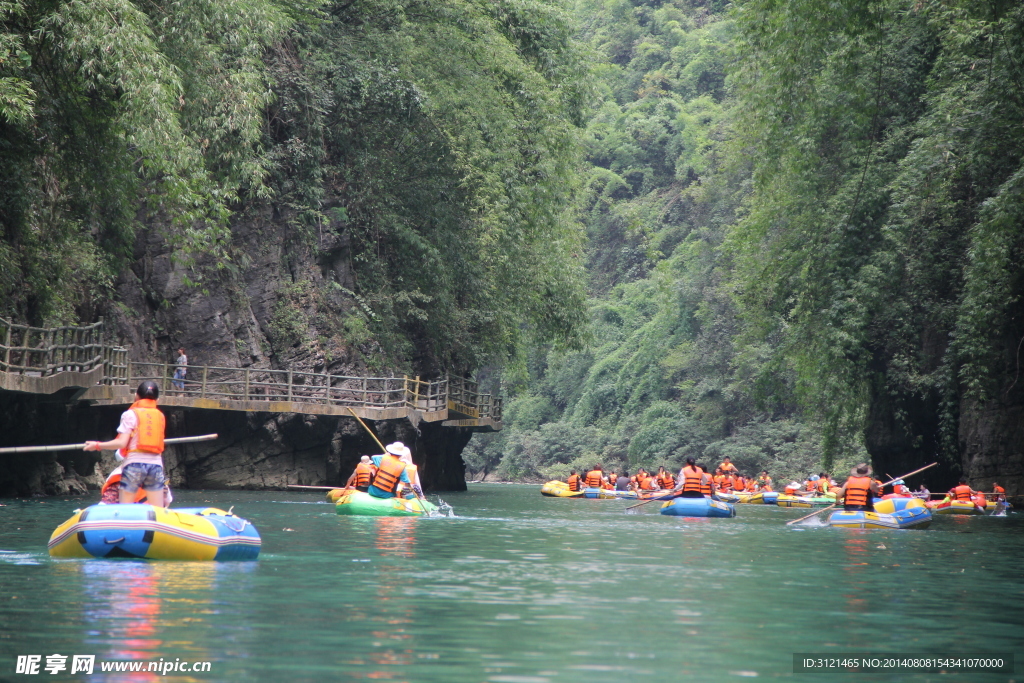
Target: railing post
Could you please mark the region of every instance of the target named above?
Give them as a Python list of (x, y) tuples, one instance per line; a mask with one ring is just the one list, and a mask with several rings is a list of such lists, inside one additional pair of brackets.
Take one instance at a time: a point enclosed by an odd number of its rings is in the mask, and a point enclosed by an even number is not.
[(5, 342), (4, 371), (9, 371), (10, 357), (12, 341), (12, 325), (7, 322), (5, 337)]
[(413, 400), (413, 408), (414, 410), (418, 409), (419, 405), (419, 398), (420, 376), (416, 375), (414, 383)]
[(292, 383), (293, 379), (293, 371), (288, 369), (287, 378), (287, 386), (288, 384), (287, 393), (287, 397), (288, 401), (292, 401), (293, 397), (293, 387)]
[(208, 366), (203, 366), (202, 369), (201, 397), (205, 398), (207, 388)]
[(330, 392), (331, 384), (330, 375), (326, 372), (324, 373), (325, 387), (325, 405), (330, 405)]
[(250, 386), (250, 368), (246, 368), (244, 376), (244, 400), (247, 401), (249, 400)]

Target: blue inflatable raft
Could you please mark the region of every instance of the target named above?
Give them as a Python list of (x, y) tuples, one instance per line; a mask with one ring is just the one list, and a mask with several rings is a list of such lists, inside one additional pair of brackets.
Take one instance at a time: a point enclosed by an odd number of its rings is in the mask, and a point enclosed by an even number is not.
[(736, 512), (733, 504), (707, 498), (687, 498), (680, 497), (663, 504), (660, 511), (663, 515), (690, 517), (734, 517)]
[(855, 511), (836, 511), (831, 514), (828, 521), (829, 525), (835, 527), (871, 529), (907, 529), (916, 528), (923, 529), (930, 525), (932, 518), (931, 511), (923, 506), (917, 507), (906, 507), (891, 513)]
[(178, 508), (171, 510), (144, 504), (112, 504), (108, 505), (94, 505), (78, 511), (54, 531), (48, 543), (49, 553), (53, 557), (76, 558), (134, 558), (180, 560), (255, 560), (260, 552), (261, 538), (252, 523), (228, 512), (214, 508)]

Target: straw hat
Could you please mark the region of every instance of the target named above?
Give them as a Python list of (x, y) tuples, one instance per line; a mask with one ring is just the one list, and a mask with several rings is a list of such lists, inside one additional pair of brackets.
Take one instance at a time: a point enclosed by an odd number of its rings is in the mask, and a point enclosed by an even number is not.
[(851, 476), (868, 476), (872, 473), (872, 469), (870, 465), (866, 463), (860, 463), (851, 470)]

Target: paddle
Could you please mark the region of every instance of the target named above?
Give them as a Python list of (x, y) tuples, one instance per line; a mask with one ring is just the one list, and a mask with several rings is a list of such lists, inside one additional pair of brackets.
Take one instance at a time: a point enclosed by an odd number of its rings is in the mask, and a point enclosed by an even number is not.
[[(347, 408), (352, 415), (359, 423), (371, 436), (380, 448), (383, 454), (387, 453), (386, 449), (375, 434), (355, 412), (351, 407)], [(416, 495), (421, 507), (421, 511), (427, 516), (431, 516), (425, 505), (425, 499), (421, 493), (413, 485), (413, 490)]]
[[(48, 446), (33, 446), (11, 447), (0, 448), (0, 454), (16, 453), (39, 452), (65, 451), (72, 450), (81, 450), (85, 447), (85, 443), (79, 444), (71, 444)], [(206, 435), (190, 437), (181, 437), (165, 439), (164, 444), (174, 444), (189, 443), (213, 440), (218, 438), (218, 434), (210, 434)]]
[(626, 507), (625, 510), (629, 510), (640, 507), (654, 501), (659, 500), (665, 500), (676, 496), (671, 495), (675, 493), (674, 490), (669, 492), (669, 494), (650, 498), (640, 503), (632, 505)]
[[(898, 479), (904, 479), (912, 475), (919, 473), (932, 467), (939, 463), (935, 462), (931, 464), (911, 472), (900, 477), (893, 478), (889, 481), (881, 485), (880, 488), (890, 484)], [(792, 521), (786, 523), (786, 525), (791, 525), (835, 508), (839, 504), (837, 503), (823, 509)]]

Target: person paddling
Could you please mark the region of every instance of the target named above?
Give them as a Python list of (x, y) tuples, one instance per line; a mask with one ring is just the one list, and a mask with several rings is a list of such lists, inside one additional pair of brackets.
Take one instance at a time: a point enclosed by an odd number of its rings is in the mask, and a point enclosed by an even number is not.
[(345, 486), (346, 489), (353, 488), (362, 492), (367, 492), (376, 470), (371, 461), (370, 456), (366, 455), (362, 455), (353, 473), (350, 477)]
[(843, 501), (845, 511), (874, 511), (873, 496), (880, 496), (881, 490), (876, 481), (871, 478), (872, 468), (867, 463), (862, 463), (851, 469), (851, 475), (844, 484), (836, 493), (836, 503)]
[(400, 441), (385, 446), (386, 454), (372, 456), (371, 460), (377, 471), (367, 491), (372, 496), (379, 498), (395, 498), (401, 484), (412, 484), (406, 471), (406, 463), (401, 460), (406, 448)]
[(106, 442), (86, 441), (83, 451), (117, 450), (122, 449), (127, 453), (123, 464), (119, 486), (118, 503), (125, 504), (134, 502), (140, 488), (145, 490), (148, 504), (158, 507), (165, 507), (164, 487), (166, 479), (161, 455), (164, 449), (165, 417), (156, 405), (160, 390), (155, 382), (148, 380), (141, 383), (136, 392), (136, 400), (129, 409), (122, 414), (116, 438)]

